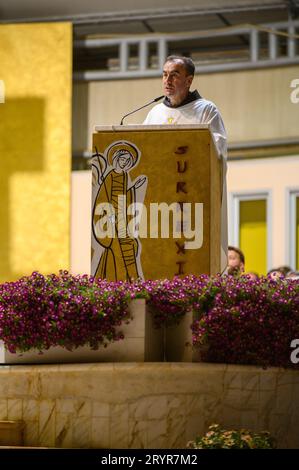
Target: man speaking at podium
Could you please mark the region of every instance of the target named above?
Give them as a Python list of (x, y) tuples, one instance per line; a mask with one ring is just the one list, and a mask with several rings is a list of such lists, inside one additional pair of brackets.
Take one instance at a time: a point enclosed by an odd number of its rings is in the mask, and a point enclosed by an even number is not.
[(220, 113), (214, 103), (203, 98), (199, 94), (197, 90), (190, 92), (190, 87), (194, 78), (195, 68), (193, 61), (188, 57), (172, 55), (167, 58), (163, 68), (163, 89), (165, 97), (162, 103), (154, 106), (148, 114), (143, 124), (148, 125), (175, 124), (209, 124), (210, 129), (213, 134), (218, 152), (223, 162), (223, 186), (221, 210), (221, 272), (227, 267), (227, 211), (226, 172), (227, 140), (224, 124)]

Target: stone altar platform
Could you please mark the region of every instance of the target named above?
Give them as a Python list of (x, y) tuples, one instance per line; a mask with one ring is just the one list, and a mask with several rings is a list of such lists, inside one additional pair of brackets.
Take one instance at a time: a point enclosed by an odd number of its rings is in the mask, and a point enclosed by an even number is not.
[(24, 420), (24, 445), (65, 448), (185, 448), (187, 441), (205, 432), (210, 424), (219, 423), (228, 428), (249, 428), (256, 431), (269, 430), (277, 440), (279, 447), (299, 448), (299, 373), (294, 371), (271, 368), (266, 370), (256, 367), (201, 363), (112, 363), (36, 365), (1, 365), (0, 370), (0, 420)]

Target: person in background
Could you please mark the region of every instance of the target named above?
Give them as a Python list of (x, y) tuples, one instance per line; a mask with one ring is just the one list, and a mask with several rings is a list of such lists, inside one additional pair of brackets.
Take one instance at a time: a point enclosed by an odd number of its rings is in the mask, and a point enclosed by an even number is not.
[(228, 246), (228, 263), (227, 268), (225, 274), (236, 276), (242, 275), (244, 273), (245, 269), (245, 258), (244, 254), (239, 248), (232, 246)]
[(290, 266), (280, 266), (280, 267), (272, 269), (268, 272), (267, 276), (271, 278), (272, 280), (285, 279), (290, 279), (295, 280), (299, 278), (299, 274), (298, 271), (293, 271)]
[(289, 280), (298, 280), (299, 278), (299, 271), (291, 271), (286, 275), (286, 279)]
[(283, 266), (278, 267), (277, 270), (283, 274), (284, 277), (288, 276), (291, 272), (292, 274), (292, 270), (290, 266), (283, 265)]
[(272, 280), (276, 280), (274, 281), (281, 279), (285, 277), (284, 273), (279, 270), (281, 269), (277, 268), (273, 268), (267, 273), (267, 277), (271, 279)]

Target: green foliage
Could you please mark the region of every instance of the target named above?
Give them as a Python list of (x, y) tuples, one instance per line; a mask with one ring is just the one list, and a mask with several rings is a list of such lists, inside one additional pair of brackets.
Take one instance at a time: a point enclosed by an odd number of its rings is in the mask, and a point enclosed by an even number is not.
[(198, 437), (193, 441), (188, 442), (187, 448), (194, 449), (271, 449), (275, 448), (275, 444), (274, 439), (270, 436), (269, 432), (264, 431), (259, 433), (255, 433), (244, 429), (238, 430), (222, 430), (219, 424), (214, 424), (209, 427), (208, 432), (202, 437)]

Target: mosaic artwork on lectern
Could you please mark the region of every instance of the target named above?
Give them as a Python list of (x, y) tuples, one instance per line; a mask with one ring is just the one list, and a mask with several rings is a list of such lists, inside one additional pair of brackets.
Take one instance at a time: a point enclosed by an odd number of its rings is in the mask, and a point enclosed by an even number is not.
[(92, 162), (93, 193), (92, 210), (92, 274), (97, 278), (107, 279), (116, 281), (143, 278), (140, 255), (141, 251), (141, 243), (138, 237), (138, 223), (137, 204), (143, 202), (147, 185), (147, 176), (139, 175), (133, 182), (130, 177), (130, 170), (138, 165), (141, 155), (139, 149), (132, 143), (128, 141), (115, 141), (105, 149), (104, 154), (100, 154), (97, 150)]
[(162, 279), (189, 274), (214, 274), (220, 271), (220, 248), (221, 162), (218, 157), (208, 128), (190, 127), (184, 128), (172, 126), (124, 126), (120, 128), (106, 127), (98, 128), (93, 137), (92, 180), (92, 209), (91, 274), (97, 278), (106, 279), (110, 281), (140, 279)]

